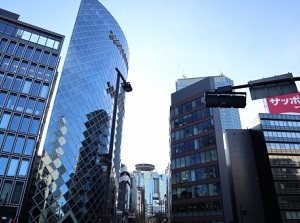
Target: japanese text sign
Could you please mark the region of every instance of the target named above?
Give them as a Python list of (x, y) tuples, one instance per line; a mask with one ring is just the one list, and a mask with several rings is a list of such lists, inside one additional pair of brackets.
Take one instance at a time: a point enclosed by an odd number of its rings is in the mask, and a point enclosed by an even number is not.
[(266, 99), (268, 108), (269, 109), (269, 113), (276, 114), (296, 114), (300, 115), (300, 92), (295, 93), (278, 96), (270, 97)]

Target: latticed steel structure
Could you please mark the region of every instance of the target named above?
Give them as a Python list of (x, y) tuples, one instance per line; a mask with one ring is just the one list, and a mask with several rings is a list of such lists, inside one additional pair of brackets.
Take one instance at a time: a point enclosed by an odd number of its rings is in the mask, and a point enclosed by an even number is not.
[[(82, 0), (79, 9), (62, 72), (44, 146), (44, 152), (40, 163), (35, 185), (35, 193), (33, 197), (34, 204), (30, 212), (30, 222), (89, 222), (97, 222), (102, 213), (103, 199), (105, 187), (106, 170), (100, 161), (103, 155), (108, 153), (114, 100), (114, 95), (117, 77), (116, 66), (126, 78), (128, 70), (128, 46), (123, 32), (111, 14), (96, 0)], [(124, 90), (120, 88), (119, 93), (116, 132), (114, 139), (114, 146), (109, 197), (109, 208), (111, 212), (111, 219), (114, 219), (115, 206), (110, 204), (115, 204), (120, 166), (120, 148), (122, 132), (122, 122), (124, 114), (124, 103), (125, 97)]]

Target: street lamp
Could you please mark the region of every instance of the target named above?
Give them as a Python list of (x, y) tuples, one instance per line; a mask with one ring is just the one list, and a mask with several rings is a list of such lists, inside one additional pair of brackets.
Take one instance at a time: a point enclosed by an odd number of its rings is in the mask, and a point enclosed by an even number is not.
[(103, 222), (108, 223), (110, 218), (110, 214), (108, 208), (108, 198), (110, 187), (110, 178), (112, 163), (112, 158), (114, 142), (116, 119), (118, 103), (119, 90), (120, 86), (120, 78), (122, 79), (122, 83), (121, 85), (124, 91), (126, 92), (130, 92), (132, 91), (132, 87), (130, 83), (131, 82), (126, 82), (126, 81), (122, 74), (117, 67), (114, 69), (117, 71), (117, 75), (116, 88), (114, 94), (114, 103), (112, 119), (111, 133), (110, 136), (109, 153), (104, 155), (100, 160), (101, 163), (105, 163), (107, 165), (106, 182), (106, 187), (104, 195), (104, 200), (102, 214), (100, 221)]

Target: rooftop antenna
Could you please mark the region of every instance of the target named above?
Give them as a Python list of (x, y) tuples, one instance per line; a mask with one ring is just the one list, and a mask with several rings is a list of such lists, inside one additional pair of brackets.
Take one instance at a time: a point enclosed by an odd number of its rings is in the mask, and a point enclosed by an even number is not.
[(187, 76), (186, 77), (185, 72), (183, 68), (183, 74), (182, 75), (184, 79), (188, 77)]
[(220, 75), (224, 75), (223, 74), (221, 67), (220, 68)]

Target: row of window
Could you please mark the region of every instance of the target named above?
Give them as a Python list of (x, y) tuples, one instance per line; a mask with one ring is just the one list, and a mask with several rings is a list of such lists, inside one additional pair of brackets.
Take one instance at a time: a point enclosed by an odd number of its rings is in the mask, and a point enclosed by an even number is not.
[(13, 157), (10, 160), (8, 157), (2, 156), (0, 158), (0, 176), (6, 175), (8, 177), (14, 177), (25, 178), (26, 175), (28, 171), (29, 163), (30, 161), (27, 159), (21, 159)]
[(299, 180), (298, 182), (284, 182), (278, 181), (280, 182), (274, 182), (275, 188), (278, 189), (287, 189), (300, 191), (300, 184)]
[(194, 198), (207, 197), (216, 196), (220, 195), (220, 183), (211, 183), (207, 184), (201, 184), (193, 186), (181, 188), (176, 188), (172, 189), (172, 198), (173, 200), (190, 199)]
[[(22, 61), (22, 62), (18, 59), (14, 59), (10, 62), (11, 57), (6, 56), (4, 57), (3, 57), (1, 62), (0, 65), (0, 69), (6, 71), (19, 74), (24, 76), (28, 76), (28, 77), (46, 81), (49, 82), (51, 81), (54, 75), (54, 70), (51, 68), (46, 69), (46, 67), (42, 65), (38, 66), (38, 65), (34, 63), (30, 63), (27, 61)], [(12, 76), (12, 75), (13, 74), (9, 75)]]
[(45, 65), (49, 65), (50, 66), (55, 67), (56, 64), (58, 59), (58, 55), (53, 53), (52, 54), (48, 51), (43, 51), (40, 49), (35, 49), (34, 51), (34, 48), (30, 46), (25, 46), (25, 45), (21, 43), (17, 44), (17, 42), (12, 41), (8, 42), (10, 41), (7, 39), (2, 38), (0, 42), (0, 52), (3, 52), (10, 55), (13, 55), (20, 58), (24, 58), (27, 60), (31, 60), (37, 63), (41, 63)]
[(35, 139), (30, 137), (26, 137), (23, 135), (7, 134), (5, 137), (5, 133), (1, 132), (0, 133), (0, 144), (2, 151), (3, 152), (27, 155), (27, 156), (32, 155), (33, 149), (34, 151)]
[(5, 91), (0, 91), (0, 108), (5, 108), (11, 110), (22, 112), (24, 112), (28, 114), (33, 114), (39, 116), (41, 116), (42, 113), (45, 105), (45, 101), (30, 97), (22, 96), (17, 96), (19, 95), (13, 93), (9, 93)]
[[(172, 216), (175, 221), (177, 217), (189, 217), (196, 216), (194, 217), (211, 216), (222, 216), (223, 214), (222, 205), (220, 201), (216, 201), (212, 202), (195, 203), (188, 205), (186, 204), (172, 205)], [(222, 222), (212, 221), (215, 223), (224, 223)]]
[[(0, 73), (0, 88), (5, 89), (12, 91), (19, 92), (26, 94), (30, 94), (32, 96), (37, 96), (42, 98), (46, 98), (48, 93), (49, 87), (49, 85), (41, 82), (39, 81), (34, 81), (30, 79), (24, 79), (21, 77), (17, 77), (11, 76), (9, 75), (5, 76)], [(1, 78), (3, 79), (3, 83), (1, 88)]]
[(271, 168), (272, 171), (272, 175), (277, 178), (281, 178), (285, 179), (283, 178), (290, 179), (300, 179), (300, 169), (298, 168)]
[(14, 131), (22, 133), (27, 133), (33, 135), (37, 135), (40, 123), (40, 119), (39, 118), (35, 118), (31, 116), (16, 114), (17, 113), (4, 112), (1, 117), (0, 120), (0, 130), (2, 127), (2, 129)]
[(200, 134), (207, 131), (214, 130), (214, 122), (212, 118), (211, 120), (201, 123), (191, 126), (187, 128), (182, 129), (171, 133), (171, 140), (172, 142), (178, 140)]
[[(23, 188), (23, 182), (15, 182), (15, 184), (14, 185), (12, 181), (5, 181), (3, 187), (2, 191), (1, 192), (1, 197), (2, 199), (6, 199), (6, 203), (18, 204), (20, 200)], [(1, 166), (1, 162), (0, 164)]]
[(216, 144), (215, 134), (209, 134), (211, 135), (206, 135), (196, 139), (187, 141), (185, 142), (174, 145), (171, 146), (171, 155), (179, 154), (199, 149)]
[(300, 137), (300, 132), (288, 132), (272, 131), (264, 131), (264, 136), (267, 137), (282, 138), (289, 139), (287, 138), (299, 139)]
[(268, 149), (285, 149), (300, 150), (300, 144), (296, 143), (298, 144), (294, 143), (266, 143)]
[(271, 126), (288, 127), (300, 127), (300, 122), (298, 121), (287, 121), (271, 120), (261, 120), (262, 125), (264, 126), (266, 125)]
[(172, 185), (186, 182), (192, 182), (209, 179), (216, 178), (220, 177), (219, 176), (219, 170), (217, 165), (215, 166), (210, 166), (196, 169), (183, 171), (177, 173), (173, 173), (172, 176)]
[(8, 35), (12, 36), (25, 40), (35, 43), (37, 43), (44, 46), (58, 50), (60, 47), (61, 41), (58, 41), (58, 40), (45, 35), (44, 33), (38, 33), (37, 31), (29, 30), (28, 27), (24, 28), (20, 26), (15, 25), (2, 20), (1, 22), (0, 20), (0, 33), (4, 33)]
[(171, 129), (171, 130), (175, 128), (183, 126), (191, 123), (208, 117), (212, 115), (212, 109), (210, 108), (204, 108), (202, 109), (187, 115), (181, 117), (173, 120), (172, 119), (170, 123)]
[(271, 165), (288, 166), (292, 167), (295, 166), (299, 166), (300, 162), (300, 156), (296, 155), (295, 156), (291, 155), (269, 155), (269, 160)]
[(173, 170), (179, 168), (181, 168), (191, 166), (198, 164), (206, 163), (218, 160), (217, 155), (217, 150), (215, 149), (211, 150), (210, 150), (198, 153), (174, 159), (172, 159), (171, 164), (172, 171)]
[(182, 105), (170, 110), (170, 114), (171, 118), (182, 114), (190, 111), (199, 107), (205, 106), (204, 105), (204, 97), (201, 97), (186, 103)]
[(300, 220), (300, 211), (282, 211), (281, 213), (282, 219), (294, 220), (298, 220), (296, 219)]

